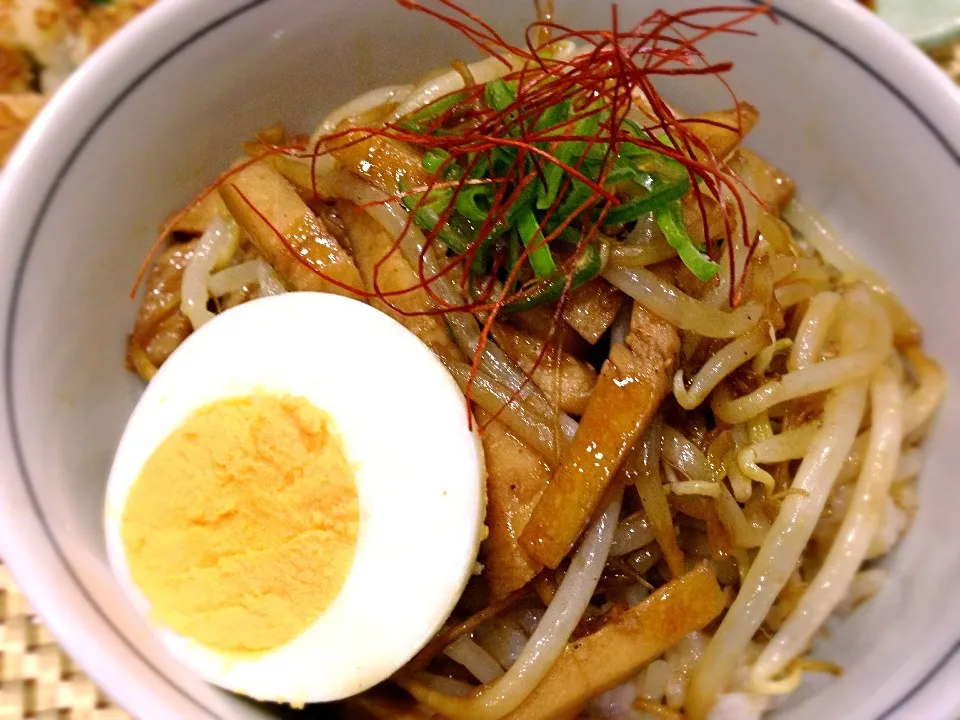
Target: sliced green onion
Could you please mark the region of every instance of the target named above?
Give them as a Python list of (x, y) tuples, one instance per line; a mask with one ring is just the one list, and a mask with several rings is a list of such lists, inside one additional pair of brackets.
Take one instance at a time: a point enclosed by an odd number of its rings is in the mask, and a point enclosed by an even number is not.
[(441, 167), (451, 156), (449, 152), (439, 148), (435, 148), (427, 151), (424, 155), (422, 162), (422, 167), (429, 172), (435, 172), (439, 171)]
[(565, 218), (578, 211), (584, 203), (591, 199), (594, 195), (593, 190), (580, 180), (574, 179), (571, 183), (571, 187), (557, 211), (556, 216), (560, 218)]
[(498, 112), (502, 112), (516, 102), (516, 94), (509, 86), (506, 81), (501, 78), (487, 83), (485, 87), (485, 100), (490, 107)]
[(516, 223), (520, 214), (527, 209), (532, 211), (532, 207), (537, 191), (537, 183), (531, 182), (524, 186), (517, 195), (506, 211), (505, 216), (508, 223)]
[(443, 96), (401, 119), (398, 124), (402, 128), (411, 132), (423, 134), (430, 122), (448, 110), (465, 100), (467, 96), (464, 91)]
[(528, 250), (528, 258), (536, 278), (544, 278), (553, 275), (558, 271), (550, 250), (540, 229), (537, 219), (528, 207), (517, 215), (517, 230), (522, 241)]
[(651, 133), (650, 136), (661, 144), (674, 150), (678, 149), (676, 143), (663, 131)]
[(517, 233), (510, 233), (508, 240), (508, 269), (513, 270), (519, 262), (522, 244)]
[[(477, 159), (475, 154), (471, 153), (467, 155), (465, 166), (472, 168), (469, 173), (470, 179), (484, 179), (489, 177), (490, 173), (490, 168), (489, 157), (485, 154), (481, 155)], [(473, 161), (476, 157), (476, 162)]]
[[(568, 279), (566, 275), (559, 275), (552, 278), (540, 281), (526, 292), (523, 297), (504, 305), (503, 310), (510, 312), (519, 312), (531, 309), (538, 306), (556, 301), (563, 295)], [(591, 243), (585, 247), (583, 252), (577, 260), (570, 283), (570, 291), (575, 290), (596, 277), (603, 271), (608, 255), (607, 247), (604, 243), (601, 247)]]
[(479, 223), (484, 222), (490, 214), (492, 203), (492, 191), (489, 185), (465, 185), (458, 194), (455, 201), (457, 211), (469, 220)]
[[(622, 225), (653, 213), (660, 230), (688, 268), (704, 283), (718, 273), (720, 267), (699, 250), (684, 227), (681, 200), (690, 190), (691, 177), (683, 164), (639, 143), (652, 141), (675, 147), (664, 132), (650, 133), (628, 118), (622, 121), (620, 139), (613, 145), (598, 138), (600, 125), (610, 120), (610, 111), (595, 104), (575, 110), (572, 100), (560, 101), (537, 115), (525, 116), (517, 101), (516, 83), (499, 78), (483, 85), (484, 100), (514, 137), (537, 132), (536, 146), (548, 156), (538, 157), (506, 144), (498, 144), (480, 155), (468, 154), (453, 162), (449, 151), (437, 148), (426, 150), (422, 162), (424, 170), (455, 187), (434, 188), (426, 194), (408, 194), (401, 199), (418, 226), (433, 233), (451, 251), (459, 255), (473, 251), (472, 274), (490, 274), (494, 247), (505, 251), (509, 270), (517, 270), (524, 247), (533, 275), (521, 291), (522, 297), (505, 308), (515, 312), (559, 299), (569, 282), (574, 289), (600, 274), (606, 261), (606, 241), (583, 248), (570, 279), (560, 272), (545, 236), (584, 210), (583, 223), (598, 222), (600, 202), (590, 183), (602, 183), (605, 191), (623, 198), (619, 204), (608, 206), (602, 222), (606, 225)], [(428, 132), (442, 114), (469, 97), (464, 90), (441, 98), (402, 119), (401, 126), (418, 133)], [(575, 245), (581, 241), (580, 222), (565, 228), (556, 239)], [(489, 223), (493, 214), (496, 221), (483, 238), (477, 229)], [(575, 168), (585, 179), (572, 178), (570, 168)], [(566, 139), (570, 134), (595, 141)], [(556, 211), (544, 218), (545, 211), (556, 205)]]
[(568, 225), (556, 236), (556, 240), (571, 245), (578, 245), (583, 234), (575, 228)]
[[(538, 195), (537, 208), (543, 210), (549, 208), (556, 200), (563, 178), (567, 171), (560, 164), (569, 166), (575, 164), (577, 159), (581, 158), (587, 150), (587, 143), (583, 141), (567, 141), (559, 143), (553, 155), (558, 162), (547, 164), (544, 168), (544, 173), (546, 184)], [(590, 136), (597, 133), (601, 118), (599, 112), (580, 120), (573, 124), (571, 133), (577, 136)]]
[(497, 236), (495, 233), (490, 233), (478, 244), (470, 270), (472, 274), (479, 275), (483, 275), (488, 273), (490, 269), (490, 261), (491, 251)]
[[(541, 210), (549, 208), (555, 200), (564, 172), (563, 168), (554, 163), (546, 163), (543, 168), (543, 174), (546, 184), (540, 186), (536, 207)], [(551, 107), (540, 116), (534, 128), (537, 131), (554, 130), (547, 136), (563, 132), (561, 127), (569, 120), (572, 104), (570, 100), (566, 100)], [(576, 149), (570, 147), (573, 143), (560, 141), (552, 154), (560, 162), (570, 162), (565, 156), (571, 155)]]
[[(412, 213), (414, 221), (421, 228), (428, 231), (436, 231), (436, 237), (451, 250), (459, 255), (466, 252), (472, 244), (475, 233), (466, 221), (451, 214), (448, 220), (437, 229), (442, 215), (446, 213), (452, 199), (452, 191), (448, 188), (431, 190), (426, 199), (422, 201), (423, 193), (401, 195), (401, 201), (408, 211)], [(401, 183), (400, 192), (405, 192), (405, 183)]]
[(668, 244), (676, 250), (681, 260), (701, 282), (706, 282), (716, 275), (720, 269), (719, 265), (700, 252), (685, 228), (682, 212), (682, 206), (679, 201), (675, 201), (656, 210), (656, 221)]
[(605, 187), (610, 187), (623, 182), (629, 181), (644, 188), (649, 190), (652, 184), (652, 178), (649, 173), (644, 172), (631, 162), (622, 162), (618, 161), (607, 175), (605, 182)]
[[(655, 154), (653, 150), (626, 140), (621, 143), (619, 156), (623, 159), (636, 158), (644, 155)], [(645, 141), (649, 142), (651, 138), (636, 122), (625, 117), (622, 122), (622, 126), (628, 136), (635, 138), (639, 141)]]
[(632, 135), (640, 139), (648, 139), (650, 138), (637, 122), (629, 118), (624, 118), (622, 121), (622, 126), (626, 128), (627, 133)]
[(541, 132), (553, 129), (558, 132), (561, 131), (561, 127), (569, 120), (572, 104), (569, 99), (560, 102), (550, 107), (541, 114), (534, 126), (535, 131)]
[(671, 182), (654, 176), (649, 176), (650, 182), (644, 183), (643, 187), (648, 188), (646, 194), (629, 200), (611, 208), (604, 218), (604, 224), (611, 225), (618, 225), (633, 221), (646, 214), (664, 207), (684, 197), (690, 189), (689, 176), (683, 176)]

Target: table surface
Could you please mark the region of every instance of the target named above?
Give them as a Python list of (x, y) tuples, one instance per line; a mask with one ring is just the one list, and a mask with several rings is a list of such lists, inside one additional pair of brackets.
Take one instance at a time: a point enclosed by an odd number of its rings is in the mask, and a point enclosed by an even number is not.
[[(64, 652), (32, 611), (6, 567), (0, 561), (0, 720), (18, 720), (22, 718), (34, 718), (38, 720), (124, 720), (130, 717), (117, 707), (87, 678)], [(948, 74), (960, 84), (960, 43), (934, 52), (934, 56)]]

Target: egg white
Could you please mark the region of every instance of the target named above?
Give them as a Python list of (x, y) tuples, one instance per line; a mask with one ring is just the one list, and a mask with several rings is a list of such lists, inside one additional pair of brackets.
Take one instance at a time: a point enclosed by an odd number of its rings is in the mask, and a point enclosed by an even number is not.
[(175, 656), (209, 682), (256, 699), (299, 704), (335, 700), (358, 693), (389, 677), (421, 648), (448, 618), (474, 567), (485, 511), (485, 472), (481, 445), (469, 426), (462, 393), (434, 354), (399, 323), (363, 303), (327, 293), (292, 293), (254, 301), (223, 313), (194, 334), (167, 360), (145, 390), (124, 431), (108, 481), (105, 516), (108, 557), (124, 591), (145, 618), (150, 604), (131, 580), (121, 536), (121, 519), (126, 499), (143, 466), (159, 444), (195, 410), (214, 401), (263, 391), (304, 397), (331, 416), (355, 472), (360, 504), (360, 526), (354, 561), (340, 594), (314, 624), (286, 645), (252, 658), (230, 657), (162, 627), (154, 628)]

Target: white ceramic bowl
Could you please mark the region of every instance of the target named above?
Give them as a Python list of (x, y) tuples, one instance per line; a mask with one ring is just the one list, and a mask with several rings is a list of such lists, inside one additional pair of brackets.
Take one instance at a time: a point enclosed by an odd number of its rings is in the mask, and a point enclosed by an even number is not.
[[(251, 718), (273, 713), (205, 686), (173, 663), (124, 601), (106, 565), (100, 517), (104, 484), (117, 439), (142, 386), (122, 365), (123, 344), (135, 310), (126, 293), (160, 222), (230, 161), (242, 139), (277, 119), (297, 128), (311, 129), (321, 114), (362, 89), (408, 79), (469, 50), (457, 35), (389, 2), (273, 0), (162, 0), (79, 71), (38, 121), (3, 174), (0, 207), (0, 528), (3, 556), (35, 606), (67, 649), (106, 691), (138, 718)], [(719, 38), (705, 44), (712, 57), (737, 61), (733, 82), (739, 96), (760, 106), (763, 121), (748, 142), (795, 176), (802, 192), (892, 284), (927, 327), (929, 350), (960, 378), (960, 326), (954, 314), (960, 258), (960, 95), (919, 52), (849, 0), (776, 0), (780, 24), (758, 23), (759, 38)], [(822, 643), (822, 653), (846, 667), (844, 677), (806, 685), (775, 715), (782, 720), (956, 718), (960, 713), (960, 492), (955, 473), (960, 464), (960, 408), (953, 393), (942, 412), (921, 481), (921, 511), (906, 541), (890, 561), (893, 584)], [(608, 0), (558, 1), (558, 16), (570, 25), (601, 26), (609, 22)], [(471, 4), (498, 27), (517, 30), (532, 16), (532, 2), (497, 1)], [(682, 82), (670, 97), (693, 111), (727, 102), (714, 86)], [(659, 0), (635, 0), (620, 8), (625, 21), (653, 8)]]

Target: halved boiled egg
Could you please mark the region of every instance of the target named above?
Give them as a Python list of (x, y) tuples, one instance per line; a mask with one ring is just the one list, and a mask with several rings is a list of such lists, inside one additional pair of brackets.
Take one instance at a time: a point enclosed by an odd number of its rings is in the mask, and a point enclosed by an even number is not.
[(363, 303), (326, 293), (292, 293), (254, 301), (222, 313), (186, 340), (153, 378), (126, 425), (109, 478), (104, 517), (109, 560), (126, 593), (177, 657), (210, 683), (257, 699), (298, 704), (335, 700), (363, 691), (393, 674), (427, 642), (451, 613), (473, 570), (483, 529), (485, 494), (482, 448), (469, 423), (462, 394), (435, 355), (399, 323)]

